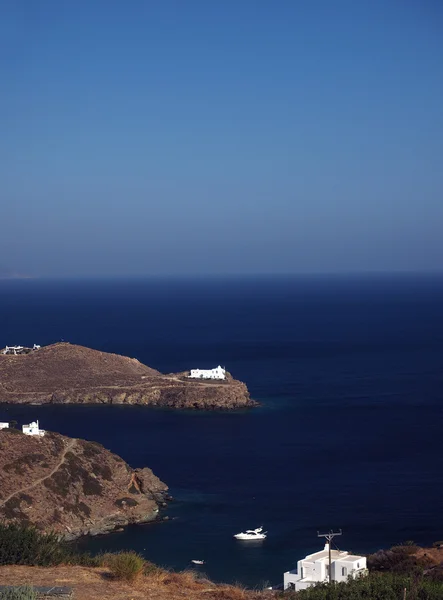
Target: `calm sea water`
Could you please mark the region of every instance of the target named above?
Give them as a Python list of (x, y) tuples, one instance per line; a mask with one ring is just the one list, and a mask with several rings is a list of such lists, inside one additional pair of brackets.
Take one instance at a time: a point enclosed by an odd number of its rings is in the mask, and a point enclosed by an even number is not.
[[(205, 559), (204, 571), (215, 580), (257, 585), (266, 580), (276, 584), (299, 557), (318, 548), (317, 529), (343, 528), (340, 547), (365, 553), (409, 538), (424, 544), (443, 537), (443, 451), (441, 445), (443, 426), (443, 277), (385, 277), (357, 278), (305, 278), (72, 282), (0, 281), (0, 345), (46, 343), (63, 340), (134, 357), (164, 372), (224, 364), (236, 377), (247, 382), (252, 396), (262, 402), (261, 408), (233, 413), (179, 412), (138, 407), (25, 407), (0, 405), (0, 420), (15, 419), (20, 422), (38, 418), (44, 428), (100, 442), (136, 467), (149, 466), (170, 486), (175, 501), (166, 509), (171, 521), (127, 528), (125, 532), (88, 540), (82, 545), (94, 550), (133, 548), (155, 562), (180, 570), (190, 566), (190, 559)], [(263, 524), (269, 532), (268, 540), (257, 546), (234, 541), (233, 533)]]

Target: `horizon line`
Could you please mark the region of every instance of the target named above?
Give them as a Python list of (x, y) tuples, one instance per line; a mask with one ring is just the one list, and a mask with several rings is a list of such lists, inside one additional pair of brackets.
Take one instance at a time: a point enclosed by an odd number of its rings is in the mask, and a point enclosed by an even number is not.
[(267, 278), (293, 278), (316, 277), (378, 277), (401, 276), (443, 276), (443, 269), (418, 270), (395, 269), (397, 270), (372, 270), (358, 271), (354, 270), (344, 271), (305, 271), (270, 273), (272, 272), (206, 273), (156, 273), (134, 274), (86, 274), (64, 275), (42, 275), (0, 276), (0, 282), (11, 281), (51, 281), (58, 280), (62, 281), (77, 280), (125, 280), (158, 279), (212, 279)]

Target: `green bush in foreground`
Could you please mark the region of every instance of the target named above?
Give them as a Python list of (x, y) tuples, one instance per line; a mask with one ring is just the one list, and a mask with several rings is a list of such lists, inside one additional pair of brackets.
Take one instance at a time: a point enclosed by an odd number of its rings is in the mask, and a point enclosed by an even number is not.
[(161, 568), (155, 564), (149, 561), (145, 560), (144, 563), (143, 570), (143, 574), (147, 576), (148, 576), (162, 572), (165, 570)]
[(138, 575), (143, 572), (145, 565), (145, 561), (143, 557), (135, 552), (130, 551), (128, 552), (119, 552), (119, 553), (104, 555), (103, 560), (104, 564), (110, 569), (111, 573), (115, 578), (131, 582), (135, 580)]
[(0, 600), (37, 600), (37, 595), (33, 588), (29, 586), (22, 586), (17, 588), (0, 591)]
[(402, 574), (384, 573), (382, 574), (372, 574), (363, 578), (342, 583), (332, 584), (320, 584), (299, 592), (283, 592), (280, 597), (286, 600), (403, 600), (405, 588), (407, 600), (443, 600), (443, 583), (420, 577), (413, 577)]
[(16, 523), (0, 524), (0, 565), (15, 565), (48, 566), (63, 564), (80, 564), (86, 566), (98, 566), (98, 560), (85, 553), (75, 553), (68, 545), (60, 540), (57, 534), (53, 533), (46, 534), (39, 531), (33, 526), (27, 526)]

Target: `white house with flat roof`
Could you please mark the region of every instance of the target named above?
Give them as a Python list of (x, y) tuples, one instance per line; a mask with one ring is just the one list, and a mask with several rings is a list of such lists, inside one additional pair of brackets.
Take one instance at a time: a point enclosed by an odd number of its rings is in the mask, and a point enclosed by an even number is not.
[[(303, 559), (298, 561), (296, 569), (284, 573), (284, 590), (289, 589), (300, 591), (318, 583), (325, 583), (329, 581), (329, 544), (326, 543), (324, 549), (318, 552), (308, 555)], [(367, 574), (366, 557), (349, 554), (349, 552), (331, 549), (331, 580), (335, 582), (341, 582), (346, 581), (349, 577), (356, 578)]]
[(0, 422), (0, 430), (3, 429), (9, 428), (9, 422)]
[(40, 429), (38, 420), (35, 422), (31, 422), (30, 424), (22, 426), (22, 432), (27, 435), (38, 436), (42, 437), (46, 434), (45, 430)]
[(218, 367), (211, 369), (207, 370), (199, 369), (191, 369), (190, 373), (189, 378), (212, 379), (224, 380), (226, 377), (226, 370), (219, 365)]

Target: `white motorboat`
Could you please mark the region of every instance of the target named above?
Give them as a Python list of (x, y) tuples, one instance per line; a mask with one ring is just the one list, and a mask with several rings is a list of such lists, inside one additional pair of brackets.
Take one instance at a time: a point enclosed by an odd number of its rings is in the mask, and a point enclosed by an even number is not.
[(234, 535), (234, 539), (235, 538), (239, 540), (262, 540), (266, 538), (267, 536), (267, 532), (263, 532), (263, 527), (261, 527), (251, 530), (247, 530), (244, 532), (239, 533)]
[(203, 562), (205, 561), (201, 560), (192, 559), (191, 562), (196, 565), (202, 565), (205, 563)]

